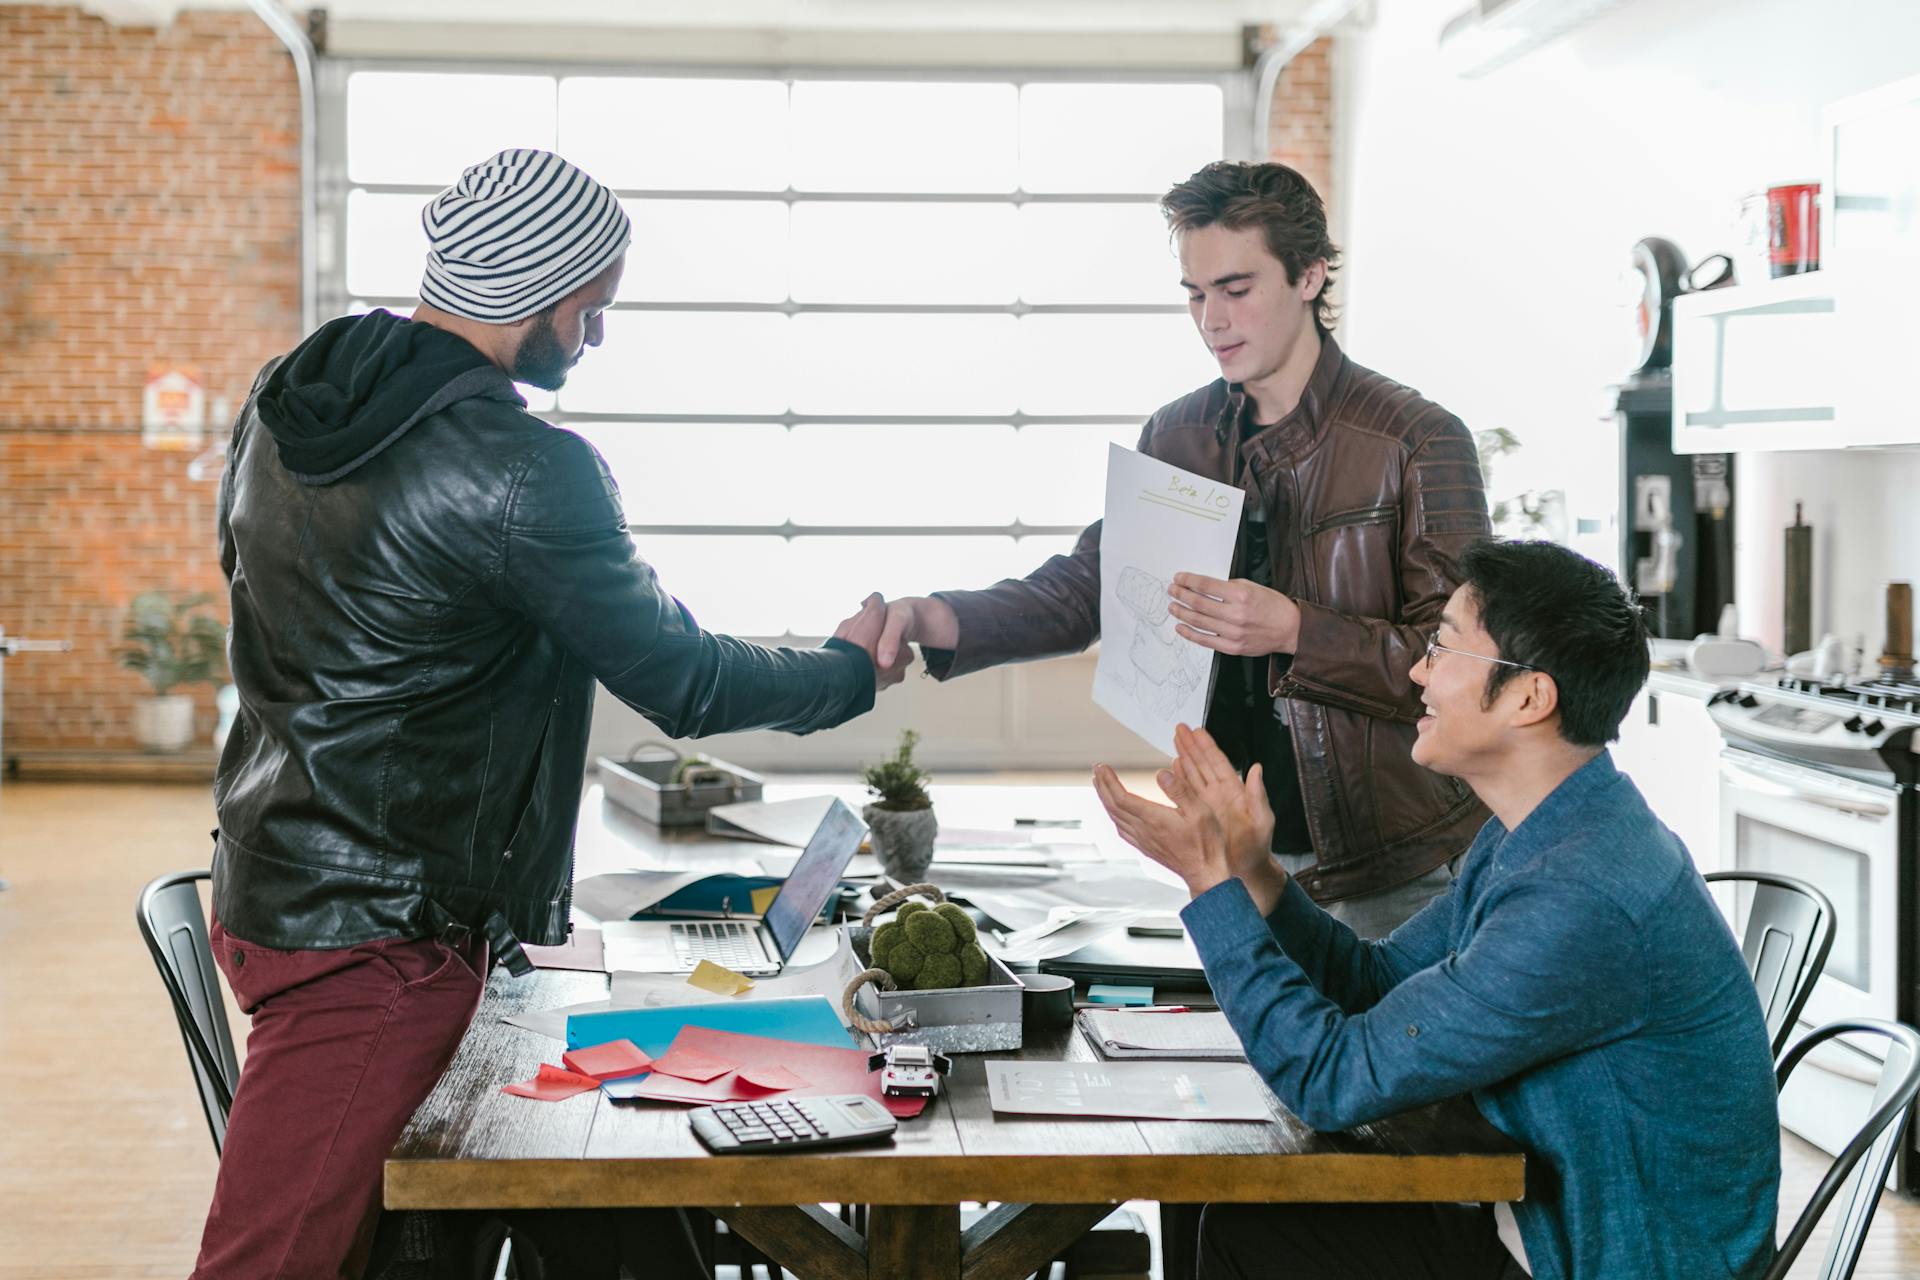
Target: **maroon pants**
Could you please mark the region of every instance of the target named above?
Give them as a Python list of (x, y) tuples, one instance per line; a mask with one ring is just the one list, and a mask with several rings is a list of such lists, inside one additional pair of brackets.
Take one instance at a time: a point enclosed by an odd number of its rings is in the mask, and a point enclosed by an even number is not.
[(433, 939), (390, 939), (334, 950), (274, 951), (228, 935), (216, 920), (210, 931), (215, 958), (252, 1024), (194, 1280), (326, 1280), (361, 1276), (380, 1211), (383, 1163), (408, 1120), (444, 1072), (480, 1002), (488, 958), (483, 938), (457, 948)]

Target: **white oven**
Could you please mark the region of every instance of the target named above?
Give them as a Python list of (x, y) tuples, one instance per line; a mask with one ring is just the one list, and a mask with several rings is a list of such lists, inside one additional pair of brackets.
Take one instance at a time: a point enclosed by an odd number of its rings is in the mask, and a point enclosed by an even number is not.
[[(1722, 867), (1771, 872), (1811, 882), (1831, 898), (1835, 911), (1834, 939), (1827, 963), (1805, 1006), (1794, 1038), (1816, 1026), (1849, 1017), (1899, 1018), (1901, 835), (1898, 790), (1730, 747), (1720, 759)], [(1866, 1113), (1881, 1066), (1870, 1042), (1836, 1041), (1810, 1055), (1781, 1099), (1782, 1124), (1822, 1148), (1837, 1154)], [(1714, 887), (1739, 936), (1743, 933), (1752, 892), (1723, 883)]]

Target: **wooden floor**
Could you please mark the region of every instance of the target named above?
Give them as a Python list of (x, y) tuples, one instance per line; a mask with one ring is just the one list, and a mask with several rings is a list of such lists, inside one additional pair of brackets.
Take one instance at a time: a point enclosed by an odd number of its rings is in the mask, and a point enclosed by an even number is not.
[[(207, 864), (213, 818), (208, 790), (201, 786), (9, 783), (0, 789), (0, 875), (12, 884), (0, 897), (0, 1280), (105, 1280), (109, 1277), (183, 1277), (190, 1270), (214, 1178), (215, 1160), (172, 1015), (132, 920), (136, 893), (154, 874)], [(1884, 1200), (1857, 1275), (1863, 1280), (1920, 1276), (1920, 1203), (1891, 1195)], [(1789, 1136), (1784, 1141), (1783, 1215), (1796, 1213), (1824, 1170), (1826, 1157)], [(1792, 1274), (1812, 1277), (1821, 1253), (1816, 1243)]]

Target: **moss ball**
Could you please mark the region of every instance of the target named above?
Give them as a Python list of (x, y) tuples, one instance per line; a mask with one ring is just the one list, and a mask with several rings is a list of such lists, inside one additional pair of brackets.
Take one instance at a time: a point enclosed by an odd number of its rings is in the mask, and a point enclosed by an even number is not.
[(888, 954), (888, 963), (884, 966), (901, 987), (909, 986), (920, 972), (927, 959), (926, 953), (910, 940), (903, 938), (892, 947)]
[(915, 899), (904, 902), (899, 908), (896, 914), (896, 921), (903, 922), (908, 919), (911, 915), (930, 910), (928, 904), (923, 901)]
[(888, 968), (888, 955), (904, 937), (904, 932), (896, 922), (890, 922), (882, 925), (874, 931), (869, 940), (869, 952), (873, 966)]
[(949, 902), (940, 904), (934, 908), (934, 914), (948, 922), (957, 936), (959, 943), (963, 945), (975, 942), (977, 935), (975, 923), (965, 910), (956, 904)]
[(946, 953), (927, 955), (913, 986), (918, 990), (933, 990), (960, 986), (963, 973), (961, 960), (957, 955)]
[(959, 956), (962, 972), (962, 986), (982, 986), (989, 978), (989, 964), (987, 955), (977, 943), (967, 943), (960, 948)]
[(940, 915), (929, 911), (915, 914), (902, 922), (908, 938), (921, 949), (930, 954), (950, 954), (957, 950), (958, 940), (952, 925)]

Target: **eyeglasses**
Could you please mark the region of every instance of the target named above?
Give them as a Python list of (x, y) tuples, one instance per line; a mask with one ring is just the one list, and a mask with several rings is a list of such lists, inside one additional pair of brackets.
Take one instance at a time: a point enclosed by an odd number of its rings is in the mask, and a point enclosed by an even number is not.
[(1438, 654), (1443, 653), (1454, 654), (1488, 663), (1507, 666), (1526, 671), (1541, 671), (1538, 667), (1491, 656), (1483, 655), (1438, 644), (1437, 633), (1428, 639), (1426, 650), (1426, 662), (1430, 668), (1436, 663)]

